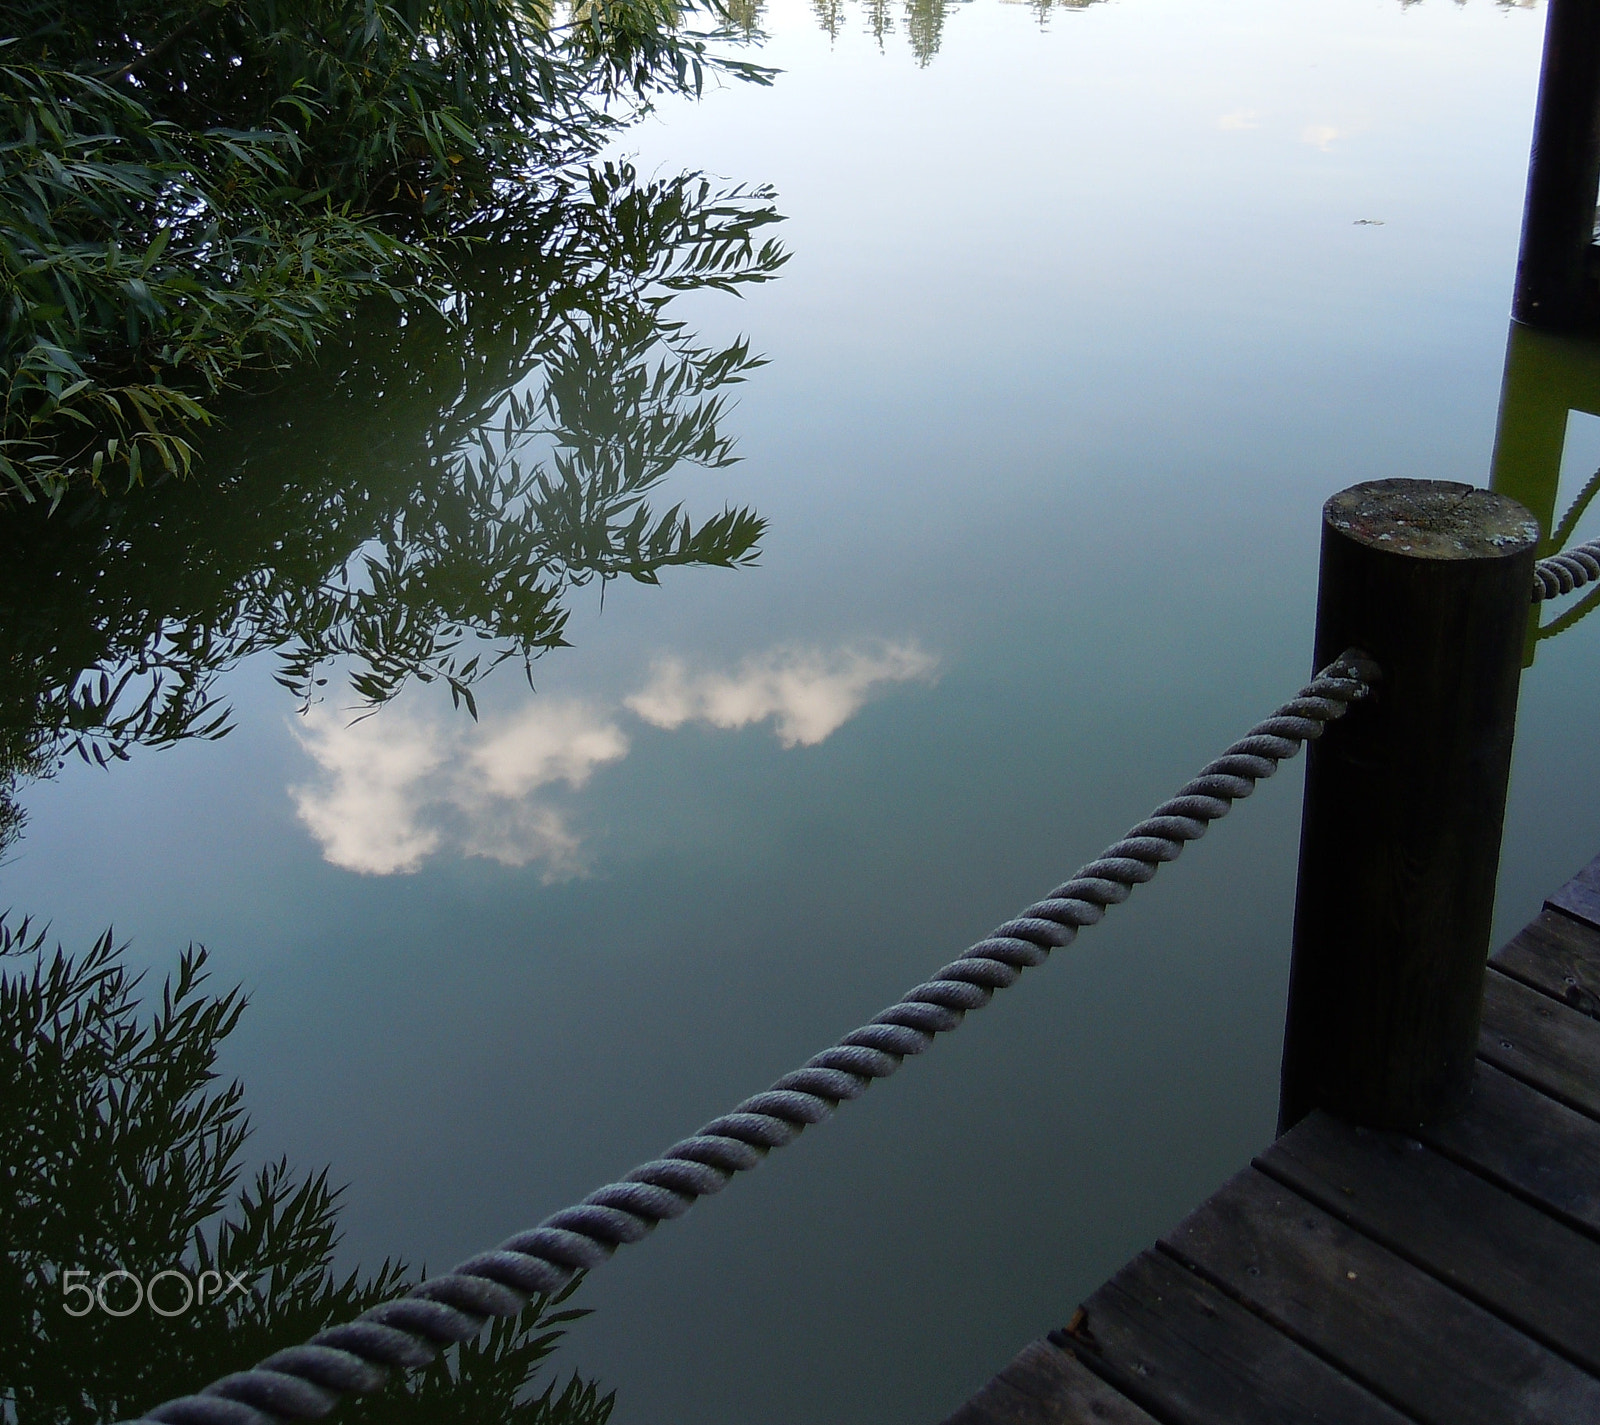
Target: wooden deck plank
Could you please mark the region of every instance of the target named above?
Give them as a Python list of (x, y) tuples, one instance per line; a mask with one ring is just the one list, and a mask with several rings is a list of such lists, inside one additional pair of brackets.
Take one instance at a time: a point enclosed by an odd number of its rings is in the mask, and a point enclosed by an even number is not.
[(1101, 1375), (1167, 1425), (1403, 1425), (1405, 1417), (1167, 1256), (1155, 1251), (1143, 1253), (1084, 1303), (1084, 1318), (1076, 1335), (1064, 1338)]
[(1600, 1119), (1600, 1023), (1492, 969), (1485, 977), (1483, 1019), (1479, 1045), (1481, 1058), (1592, 1118)]
[(1490, 960), (1475, 1082), (1465, 1111), (1416, 1138), (1359, 1129), (1315, 1113), (1092, 1296), (1068, 1329), (1030, 1347), (946, 1425), (1287, 1425), (1320, 1420), (1343, 1425), (1600, 1425), (1600, 861), (1599, 857), (1547, 903), (1547, 909)]
[(1460, 1116), (1418, 1135), (1428, 1146), (1480, 1172), (1576, 1228), (1600, 1238), (1600, 1125), (1489, 1065), (1480, 1063), (1469, 1106)]
[(1414, 1140), (1398, 1135), (1353, 1128), (1317, 1112), (1257, 1159), (1257, 1167), (1350, 1226), (1443, 1281), (1594, 1374), (1600, 1374), (1600, 1245)]
[(1162, 1240), (1163, 1245), (1294, 1337), (1425, 1425), (1561, 1425), (1600, 1420), (1600, 1381), (1254, 1168), (1245, 1170)]
[(1600, 1018), (1600, 931), (1557, 911), (1546, 910), (1492, 957), (1490, 963), (1500, 971), (1592, 1018)]
[(1031, 1343), (962, 1407), (944, 1421), (942, 1425), (1157, 1425), (1153, 1418), (1082, 1365), (1074, 1354), (1045, 1340)]
[(1590, 863), (1559, 890), (1546, 900), (1546, 904), (1588, 924), (1591, 928), (1600, 929), (1600, 856)]

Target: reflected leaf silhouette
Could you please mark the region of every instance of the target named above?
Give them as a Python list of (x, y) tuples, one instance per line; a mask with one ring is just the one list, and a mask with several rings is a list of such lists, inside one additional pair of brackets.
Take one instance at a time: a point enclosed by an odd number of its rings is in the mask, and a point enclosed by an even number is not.
[[(206, 951), (191, 946), (157, 995), (145, 1003), (110, 930), (76, 959), (47, 944), (44, 932), (0, 917), (0, 1349), (0, 1416), (19, 1425), (87, 1425), (128, 1417), (305, 1339), (402, 1291), (410, 1275), (403, 1264), (387, 1260), (371, 1273), (335, 1271), (340, 1190), (329, 1187), (327, 1172), (298, 1173), (281, 1159), (245, 1175), (241, 1156), (249, 1130), (241, 1085), (217, 1077), (218, 1050), (246, 1007), (238, 989), (218, 995), (207, 989)], [(505, 1320), (378, 1395), (352, 1403), (344, 1417), (374, 1425), (456, 1421), (463, 1425), (605, 1425), (613, 1399), (577, 1376), (532, 1388), (567, 1323), (585, 1313), (567, 1308), (562, 1299), (535, 1299), (517, 1320)], [(182, 1310), (186, 1291), (174, 1276), (162, 1283), (161, 1311), (126, 1308), (136, 1297), (129, 1277), (111, 1280), (104, 1309), (83, 1310), (66, 1285), (125, 1272), (142, 1287), (163, 1272), (180, 1272), (191, 1284), (209, 1269), (223, 1285), (236, 1273), (245, 1284)]]
[[(345, 661), (357, 699), (375, 708), (410, 682), (443, 682), (471, 714), (476, 683), (508, 659), (522, 665), (563, 643), (572, 591), (622, 576), (654, 584), (668, 567), (749, 565), (764, 523), (750, 508), (727, 508), (697, 522), (677, 504), (657, 511), (649, 497), (678, 465), (725, 466), (736, 458), (724, 426), (730, 390), (764, 362), (742, 341), (705, 345), (670, 310), (675, 294), (708, 288), (731, 292), (775, 277), (787, 256), (763, 231), (778, 220), (770, 190), (717, 190), (699, 174), (644, 181), (625, 163), (569, 172), (557, 187), (517, 196), (485, 221), (439, 308), (371, 307), (275, 391), (235, 399), (221, 408), (227, 431), (202, 449), (203, 476), (116, 498), (88, 496), (0, 516), (0, 602), (15, 612), (0, 634), (0, 775), (8, 786), (51, 769), (72, 752), (103, 764), (137, 747), (222, 735), (229, 725), (217, 675), (251, 653), (276, 650), (278, 681), (303, 704), (320, 695), (335, 661)], [(15, 833), (21, 817), (12, 792), (0, 807), (0, 838)]]

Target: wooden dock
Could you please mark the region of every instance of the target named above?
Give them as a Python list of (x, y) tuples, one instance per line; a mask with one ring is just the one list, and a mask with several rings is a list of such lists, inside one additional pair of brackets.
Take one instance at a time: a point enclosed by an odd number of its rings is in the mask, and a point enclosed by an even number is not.
[(1348, 1126), (1319, 1111), (1307, 1118), (1086, 1300), (1066, 1325), (1026, 1348), (945, 1425), (1377, 1425), (1600, 1425), (1600, 863), (1600, 857), (1550, 899), (1541, 915), (1489, 961), (1474, 1087), (1467, 1110), (1416, 1138)]

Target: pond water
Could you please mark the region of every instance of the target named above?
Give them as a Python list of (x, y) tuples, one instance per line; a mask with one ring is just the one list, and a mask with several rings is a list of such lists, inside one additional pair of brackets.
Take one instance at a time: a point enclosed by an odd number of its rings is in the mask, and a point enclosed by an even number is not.
[[(452, 1264), (582, 1196), (828, 1045), (1097, 852), (1304, 679), (1310, 653), (1320, 503), (1345, 484), (1392, 475), (1489, 481), (1544, 12), (1472, 0), (1118, 0), (1089, 4), (777, 2), (760, 13), (777, 82), (664, 106), (617, 145), (645, 179), (701, 169), (727, 185), (773, 185), (790, 262), (741, 297), (698, 287), (647, 320), (680, 322), (679, 347), (761, 354), (716, 420), (739, 463), (671, 469), (651, 500), (703, 520), (732, 504), (765, 519), (758, 563), (566, 587), (565, 646), (475, 684), (476, 722), (435, 681), (359, 720), (343, 662), (300, 713), (265, 633), (216, 682), (235, 730), (95, 767), (76, 761), (19, 791), (29, 819), (0, 868), (0, 903), (45, 919), (71, 947), (113, 924), (158, 976), (192, 940), (252, 999), (221, 1064), (245, 1082), (256, 1156), (320, 1166), (347, 1183), (342, 1261)], [(560, 1362), (617, 1389), (616, 1422), (933, 1422), (1271, 1138), (1300, 808), (1296, 762), (1098, 928), (902, 1072), (727, 1191), (594, 1273)], [(406, 517), (439, 585), (504, 580), (507, 553), (425, 490), (511, 390), (564, 385), (566, 411), (625, 385), (636, 331), (525, 359), (546, 312), (523, 277), (494, 287), (476, 343), (393, 349), (383, 331), (237, 416), (216, 465), (339, 492), (325, 504), (178, 502), (39, 588), (75, 584), (50, 643), (65, 667), (107, 622), (179, 629), (184, 610), (151, 606), (138, 579), (181, 566), (286, 609), (355, 504)], [(1502, 938), (1600, 847), (1600, 763), (1592, 717), (1600, 618), (1541, 643), (1525, 683), (1497, 911)], [(1513, 368), (1577, 373), (1543, 420), (1540, 451), (1504, 442), (1497, 481), (1555, 477), (1560, 511), (1600, 463), (1594, 351), (1519, 334)], [(709, 354), (676, 366), (703, 382)]]

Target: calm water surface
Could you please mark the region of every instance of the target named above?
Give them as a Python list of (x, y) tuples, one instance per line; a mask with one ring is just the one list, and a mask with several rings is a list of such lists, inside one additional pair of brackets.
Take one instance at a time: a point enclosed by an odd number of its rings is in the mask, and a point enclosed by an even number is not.
[[(361, 721), (339, 673), (302, 717), (262, 653), (225, 676), (237, 730), (101, 769), (74, 764), (23, 792), (30, 821), (0, 872), (0, 902), (48, 919), (71, 945), (115, 922), (137, 962), (163, 968), (193, 939), (253, 998), (223, 1065), (246, 1082), (258, 1156), (326, 1164), (349, 1185), (344, 1257), (449, 1264), (570, 1202), (804, 1060), (1086, 860), (1302, 680), (1310, 651), (1319, 504), (1343, 484), (1392, 475), (1488, 481), (1544, 13), (1477, 0), (1120, 0), (1049, 8), (979, 0), (938, 10), (782, 0), (761, 15), (779, 81), (663, 108), (618, 146), (647, 175), (692, 169), (778, 189), (790, 264), (743, 298), (698, 290), (672, 308), (702, 345), (744, 336), (764, 356), (721, 421), (742, 463), (673, 472), (660, 499), (702, 517), (747, 503), (770, 522), (755, 568), (681, 570), (574, 591), (566, 647), (482, 683), (476, 725), (435, 684)], [(595, 1274), (564, 1361), (618, 1389), (617, 1422), (932, 1422), (1269, 1140), (1273, 1124), (1299, 809), (1296, 763), (1137, 898), (919, 1062), (749, 1177)], [(1499, 898), (1503, 934), (1600, 847), (1600, 768), (1592, 717), (1600, 618), (1543, 643), (1526, 681)], [(439, 426), (426, 384), (375, 422), (317, 406), (316, 384), (239, 429), (237, 459), (314, 461), (353, 471)], [(1600, 463), (1600, 415), (1568, 417), (1558, 508)]]

